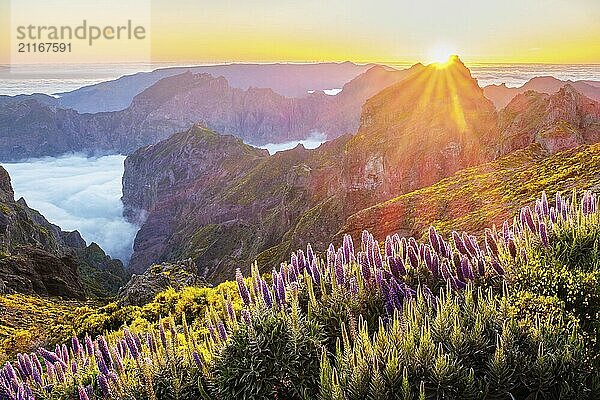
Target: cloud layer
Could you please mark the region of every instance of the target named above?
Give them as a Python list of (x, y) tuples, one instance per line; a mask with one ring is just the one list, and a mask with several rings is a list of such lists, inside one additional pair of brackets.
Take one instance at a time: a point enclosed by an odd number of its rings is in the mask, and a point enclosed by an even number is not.
[(69, 155), (56, 158), (47, 158), (35, 159), (24, 162), (3, 164), (11, 176), (16, 198), (24, 197), (29, 206), (39, 211), (51, 222), (58, 225), (64, 230), (78, 230), (87, 243), (96, 242), (112, 257), (122, 259), (126, 264), (131, 255), (133, 240), (138, 228), (134, 225), (127, 223), (122, 216), (123, 207), (121, 202), (123, 167), (124, 156), (115, 155), (93, 158), (77, 155)]
[(317, 133), (312, 133), (307, 139), (280, 143), (269, 143), (264, 145), (256, 146), (257, 147), (263, 148), (268, 150), (269, 154), (273, 155), (277, 152), (295, 148), (298, 144), (302, 144), (305, 148), (309, 149), (313, 149), (318, 147), (327, 140), (326, 139), (325, 135)]

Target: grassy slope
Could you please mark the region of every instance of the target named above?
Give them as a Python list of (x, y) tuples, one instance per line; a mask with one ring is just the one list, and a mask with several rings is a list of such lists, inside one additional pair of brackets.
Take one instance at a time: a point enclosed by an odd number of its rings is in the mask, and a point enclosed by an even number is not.
[(432, 224), (444, 233), (450, 230), (462, 230), (476, 233), (493, 224), (497, 225), (514, 214), (519, 207), (531, 202), (544, 190), (550, 195), (558, 191), (567, 191), (573, 188), (583, 189), (598, 188), (600, 184), (600, 144), (578, 147), (578, 148), (548, 156), (538, 147), (533, 146), (489, 163), (459, 171), (454, 175), (428, 187), (406, 194), (368, 208), (349, 217), (338, 235), (349, 233), (357, 237), (364, 228), (380, 239), (391, 233), (398, 232), (407, 235), (420, 235)]

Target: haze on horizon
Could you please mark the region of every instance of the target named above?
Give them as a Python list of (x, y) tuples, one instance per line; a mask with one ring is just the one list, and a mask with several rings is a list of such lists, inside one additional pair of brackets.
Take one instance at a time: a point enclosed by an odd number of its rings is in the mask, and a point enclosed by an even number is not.
[[(340, 61), (398, 63), (431, 62), (431, 54), (442, 48), (459, 55), (467, 63), (496, 62), (519, 63), (600, 63), (600, 3), (596, 0), (505, 0), (501, 2), (466, 0), (416, 2), (405, 0), (378, 0), (367, 2), (359, 0), (331, 0), (326, 3), (315, 0), (273, 0), (201, 2), (194, 0), (152, 0), (151, 5), (152, 20), (151, 33), (152, 61), (191, 62), (293, 62)], [(7, 34), (0, 34), (0, 63), (8, 63), (10, 9), (8, 0), (0, 0), (1, 29)], [(122, 54), (102, 55), (102, 62), (120, 62)], [(61, 7), (45, 8), (47, 12), (57, 14), (56, 19), (60, 21)], [(135, 10), (125, 10), (121, 15), (135, 17)], [(44, 5), (43, 0), (32, 0)]]

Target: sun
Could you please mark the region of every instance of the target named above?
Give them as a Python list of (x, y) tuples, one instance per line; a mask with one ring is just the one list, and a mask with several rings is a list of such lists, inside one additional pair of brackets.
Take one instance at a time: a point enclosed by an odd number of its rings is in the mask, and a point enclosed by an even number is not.
[(429, 50), (427, 54), (427, 63), (435, 64), (439, 66), (443, 66), (447, 65), (453, 55), (458, 54), (453, 47), (446, 45), (437, 45), (437, 46)]

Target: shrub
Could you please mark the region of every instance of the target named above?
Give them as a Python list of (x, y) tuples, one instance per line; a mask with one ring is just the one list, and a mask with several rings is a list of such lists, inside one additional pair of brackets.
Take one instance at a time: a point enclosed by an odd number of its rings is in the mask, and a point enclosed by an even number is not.
[(302, 317), (296, 319), (285, 313), (263, 311), (254, 315), (250, 325), (242, 324), (231, 336), (217, 357), (211, 369), (214, 378), (212, 386), (215, 397), (223, 400), (254, 399), (297, 399), (314, 398), (318, 392), (319, 364), (322, 342), (322, 333), (317, 325)]

